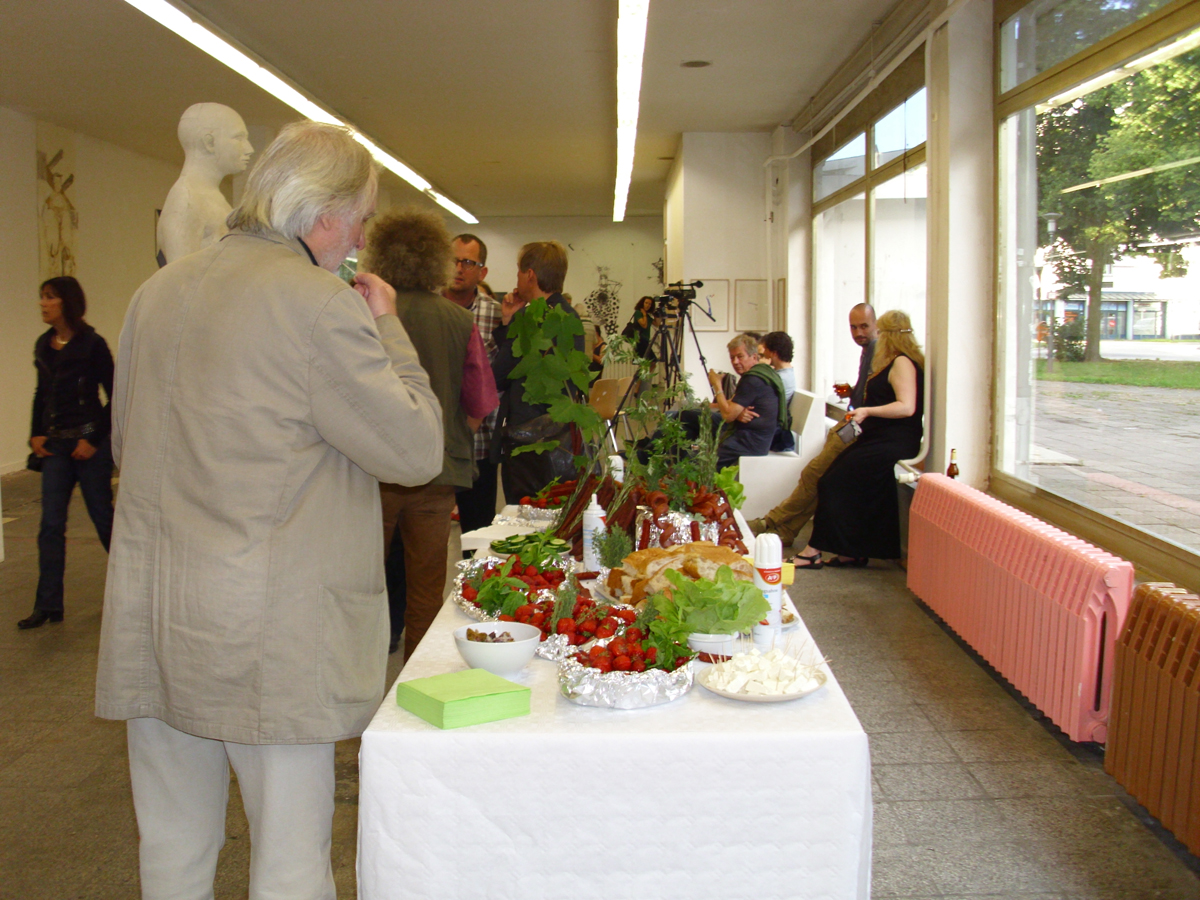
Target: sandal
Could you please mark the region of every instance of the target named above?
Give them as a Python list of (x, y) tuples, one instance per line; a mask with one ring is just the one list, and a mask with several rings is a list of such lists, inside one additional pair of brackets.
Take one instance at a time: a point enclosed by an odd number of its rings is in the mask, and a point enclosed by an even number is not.
[(795, 569), (809, 569), (814, 570), (822, 568), (827, 564), (822, 560), (821, 554), (819, 552), (811, 556), (805, 556), (802, 554), (798, 554), (793, 558), (792, 562)]
[(825, 562), (825, 565), (837, 568), (859, 568), (866, 567), (869, 562), (869, 558), (853, 558), (843, 559), (839, 557), (835, 557)]

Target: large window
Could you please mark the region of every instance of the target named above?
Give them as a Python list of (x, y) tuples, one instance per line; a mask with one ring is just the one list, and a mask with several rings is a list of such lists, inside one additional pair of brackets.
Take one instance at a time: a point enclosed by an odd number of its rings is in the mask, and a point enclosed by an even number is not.
[(1034, 0), (1005, 22), (1001, 30), (1000, 63), (1000, 91), (1007, 91), (1065, 61), (1149, 14), (1169, 4), (1171, 0)]
[(819, 396), (828, 396), (835, 382), (854, 382), (861, 348), (852, 342), (848, 328), (848, 312), (857, 302), (870, 302), (879, 313), (897, 308), (909, 313), (917, 339), (924, 345), (926, 314), (926, 211), (927, 179), (925, 162), (926, 99), (923, 87), (875, 112), (860, 133), (814, 164), (814, 351), (815, 389)]
[[(1200, 351), (1178, 338), (1196, 338), (1200, 321), (1200, 208), (1200, 37), (1194, 5), (1174, 3), (1157, 18), (1192, 26), (1171, 34), (1147, 34), (1136, 48), (1139, 19), (1165, 4), (1132, 0), (1121, 3), (1033, 2), (1002, 26), (1001, 85), (1026, 105), (1017, 109), (1000, 97), (999, 152), (999, 319), (996, 466), (999, 471), (1126, 528), (1193, 551), (1200, 549), (1200, 480), (1195, 475), (1200, 436)], [(1046, 80), (1040, 98), (1026, 98), (1018, 83), (1065, 61), (1063, 76)], [(1125, 34), (1133, 54), (1115, 58), (1111, 40), (1107, 52), (1078, 55), (1090, 45)]]

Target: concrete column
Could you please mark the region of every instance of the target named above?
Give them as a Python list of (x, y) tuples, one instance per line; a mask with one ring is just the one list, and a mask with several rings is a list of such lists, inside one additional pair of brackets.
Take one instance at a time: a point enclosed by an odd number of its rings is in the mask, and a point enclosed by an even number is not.
[(944, 472), (952, 447), (957, 449), (961, 478), (976, 487), (986, 487), (991, 459), (992, 427), (994, 247), (993, 29), (991, 0), (969, 0), (928, 41), (926, 56), (929, 107), (928, 330), (926, 388), (931, 392), (927, 470)]

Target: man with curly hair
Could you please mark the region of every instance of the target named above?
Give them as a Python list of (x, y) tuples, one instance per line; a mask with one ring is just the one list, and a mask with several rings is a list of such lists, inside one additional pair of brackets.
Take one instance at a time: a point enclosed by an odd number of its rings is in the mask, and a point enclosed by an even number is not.
[(366, 268), (397, 290), (397, 314), (412, 340), (441, 407), (445, 437), (444, 461), (441, 473), (427, 484), (413, 487), (381, 483), (385, 548), (392, 548), (394, 533), (402, 544), (402, 555), (388, 554), (402, 568), (404, 577), (389, 577), (389, 605), (392, 612), (392, 649), (396, 648), (403, 628), (406, 659), (410, 656), (433, 621), (442, 603), (446, 571), (445, 558), (456, 491), (471, 487), (474, 476), (474, 429), (499, 403), (487, 354), (471, 314), (438, 292), (448, 283), (454, 259), (450, 236), (439, 214), (412, 208), (380, 217), (367, 240)]

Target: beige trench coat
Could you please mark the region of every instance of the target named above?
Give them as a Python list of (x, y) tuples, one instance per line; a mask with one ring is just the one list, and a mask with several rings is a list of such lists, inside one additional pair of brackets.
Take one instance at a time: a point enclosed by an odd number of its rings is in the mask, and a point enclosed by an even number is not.
[(333, 275), (314, 265), (299, 241), (234, 233), (213, 246), (168, 265), (143, 284), (131, 302), (119, 341), (113, 407), (113, 452), (121, 473), (106, 589), (96, 692), (96, 713), (104, 718), (154, 717), (193, 735), (248, 744), (328, 742), (361, 734), (383, 694), (389, 636), (378, 481), (418, 486), (438, 475), (444, 462), (441, 410), (406, 332), (393, 315), (373, 320), (363, 297)]

